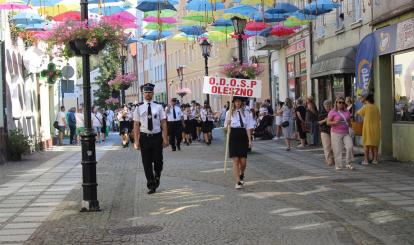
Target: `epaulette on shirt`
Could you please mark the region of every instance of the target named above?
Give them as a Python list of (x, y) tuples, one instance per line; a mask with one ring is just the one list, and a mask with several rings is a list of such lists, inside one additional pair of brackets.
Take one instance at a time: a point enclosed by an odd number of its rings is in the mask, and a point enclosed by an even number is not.
[(138, 106), (145, 104), (143, 103), (145, 102), (142, 102), (138, 103)]

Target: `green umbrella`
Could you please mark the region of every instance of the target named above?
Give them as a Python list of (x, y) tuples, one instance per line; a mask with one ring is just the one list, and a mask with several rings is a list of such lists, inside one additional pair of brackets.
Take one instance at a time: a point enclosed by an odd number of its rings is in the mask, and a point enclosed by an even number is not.
[(171, 24), (164, 24), (160, 25), (157, 23), (147, 23), (149, 24), (145, 25), (144, 29), (153, 30), (161, 30), (159, 29), (166, 30), (171, 29), (175, 27), (175, 25)]
[(211, 26), (211, 30), (214, 31), (218, 31), (224, 33), (230, 33), (234, 32), (234, 30), (233, 26)]
[(201, 15), (187, 15), (189, 16), (182, 17), (182, 19), (187, 20), (189, 20), (199, 22), (205, 22), (209, 23), (213, 22), (213, 17), (209, 16)]
[[(171, 17), (177, 14), (177, 12), (176, 11), (165, 9), (167, 10), (161, 10), (159, 14), (159, 17)], [(149, 11), (144, 13), (144, 17), (151, 16), (158, 16), (158, 11), (154, 10), (156, 11)]]

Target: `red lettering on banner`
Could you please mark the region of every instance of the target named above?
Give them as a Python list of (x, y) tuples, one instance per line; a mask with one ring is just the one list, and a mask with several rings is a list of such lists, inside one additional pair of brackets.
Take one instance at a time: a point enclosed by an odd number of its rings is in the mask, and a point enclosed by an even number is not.
[(215, 82), (215, 77), (210, 77), (209, 81), (210, 85), (214, 85), (216, 81)]
[(240, 85), (242, 87), (246, 87), (246, 81), (245, 80), (241, 80)]
[(223, 89), (223, 93), (226, 94), (228, 94), (229, 90), (229, 88), (228, 87), (224, 87)]
[(230, 86), (236, 86), (236, 79), (231, 79), (230, 82)]
[(220, 85), (225, 85), (226, 83), (226, 79), (224, 78), (220, 78)]
[(251, 86), (249, 87), (253, 88), (257, 83), (256, 81), (252, 80), (251, 82)]
[(251, 97), (252, 95), (253, 97), (253, 90), (252, 89), (248, 89), (247, 92), (247, 96)]

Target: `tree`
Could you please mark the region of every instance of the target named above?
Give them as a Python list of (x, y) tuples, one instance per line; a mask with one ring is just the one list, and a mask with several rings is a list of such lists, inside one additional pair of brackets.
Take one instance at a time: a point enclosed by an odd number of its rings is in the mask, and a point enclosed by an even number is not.
[(118, 56), (116, 49), (104, 49), (99, 55), (99, 61), (98, 66), (100, 74), (96, 79), (96, 80), (99, 85), (99, 90), (94, 92), (95, 99), (94, 104), (102, 108), (108, 107), (105, 102), (108, 98), (112, 97), (112, 90), (110, 86), (109, 87), (108, 82), (115, 77), (116, 73), (120, 71), (120, 66), (121, 62)]

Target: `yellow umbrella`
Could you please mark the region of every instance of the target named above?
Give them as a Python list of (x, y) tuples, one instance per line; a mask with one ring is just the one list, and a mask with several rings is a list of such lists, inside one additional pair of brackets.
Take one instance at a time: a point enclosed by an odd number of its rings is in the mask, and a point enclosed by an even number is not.
[(225, 34), (225, 33), (218, 31), (210, 31), (204, 36), (208, 37), (208, 39), (215, 42), (219, 42), (224, 41), (228, 38), (230, 38), (230, 36)]
[(253, 5), (257, 5), (262, 4), (262, 1), (265, 6), (273, 6), (274, 2), (274, 0), (245, 0), (241, 0), (240, 4)]
[(71, 4), (59, 5), (60, 4), (53, 6), (49, 6), (39, 7), (38, 9), (38, 13), (42, 15), (47, 15), (45, 16), (53, 17), (60, 14), (70, 11), (80, 10), (80, 5), (78, 4)]
[(172, 38), (172, 40), (181, 41), (192, 41), (195, 39), (192, 37), (186, 36), (180, 33), (175, 35)]

